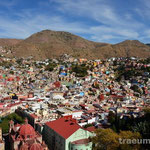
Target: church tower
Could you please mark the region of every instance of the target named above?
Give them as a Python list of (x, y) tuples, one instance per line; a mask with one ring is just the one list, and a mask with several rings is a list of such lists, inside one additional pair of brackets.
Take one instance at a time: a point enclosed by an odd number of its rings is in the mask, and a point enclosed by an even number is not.
[(14, 123), (12, 119), (9, 123), (9, 134), (14, 127)]

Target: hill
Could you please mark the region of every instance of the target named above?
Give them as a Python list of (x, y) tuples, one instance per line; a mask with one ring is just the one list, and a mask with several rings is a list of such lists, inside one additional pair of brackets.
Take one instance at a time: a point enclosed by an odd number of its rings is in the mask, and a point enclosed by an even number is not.
[(85, 58), (92, 59), (115, 57), (128, 57), (133, 56), (142, 57), (146, 57), (150, 56), (150, 47), (136, 40), (127, 40), (117, 44), (100, 43), (87, 40), (80, 37), (72, 34), (68, 32), (59, 31), (43, 30), (43, 31), (36, 33), (32, 35), (28, 38), (24, 40), (20, 40), (20, 41), (10, 46), (13, 55), (19, 57), (25, 57), (32, 56), (36, 59), (40, 59), (53, 58), (57, 57), (65, 53), (70, 54), (75, 57)]
[(118, 51), (117, 52), (117, 55), (120, 55), (118, 54), (128, 57), (134, 56), (144, 58), (150, 57), (150, 48), (149, 46), (144, 44), (137, 40), (128, 40), (124, 41), (120, 43), (116, 44), (112, 46), (114, 50)]
[(18, 39), (8, 39), (0, 38), (0, 46), (10, 46), (18, 44), (18, 43), (23, 40)]

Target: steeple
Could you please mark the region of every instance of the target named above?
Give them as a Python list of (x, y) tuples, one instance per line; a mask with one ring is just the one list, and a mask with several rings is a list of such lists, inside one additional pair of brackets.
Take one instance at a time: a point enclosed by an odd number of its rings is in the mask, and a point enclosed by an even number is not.
[(14, 127), (14, 121), (12, 120), (10, 120), (9, 125), (9, 132), (11, 132), (11, 131)]
[(26, 117), (24, 121), (25, 121), (25, 124), (28, 124), (28, 119)]

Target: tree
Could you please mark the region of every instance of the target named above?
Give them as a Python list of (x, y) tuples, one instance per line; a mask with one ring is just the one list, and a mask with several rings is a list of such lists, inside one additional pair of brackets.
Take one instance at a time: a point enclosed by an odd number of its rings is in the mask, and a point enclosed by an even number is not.
[(22, 64), (23, 60), (22, 58), (18, 59), (16, 61), (20, 66)]
[[(122, 139), (122, 143), (120, 140), (120, 146), (119, 146), (121, 150), (134, 150), (132, 149), (136, 150), (140, 149), (140, 144), (138, 144), (138, 140), (141, 139), (141, 136), (139, 132), (124, 131), (121, 131), (119, 135), (120, 135), (120, 139)], [(135, 141), (135, 145), (134, 143)]]
[(96, 136), (95, 136), (91, 139), (93, 143), (93, 149), (96, 150), (114, 150), (118, 148), (119, 146), (119, 135), (116, 133), (111, 129), (99, 129), (95, 131)]
[(150, 119), (150, 107), (146, 108), (143, 108), (144, 114), (145, 112), (145, 117), (149, 119)]
[(140, 87), (139, 89), (139, 87), (140, 86), (134, 85), (130, 88), (135, 92), (136, 92), (140, 94), (144, 93), (143, 92)]
[(79, 65), (75, 64), (77, 65), (72, 65), (72, 67), (71, 72), (75, 72), (77, 77), (86, 77), (84, 76), (88, 75), (88, 71), (87, 73), (88, 68), (85, 64)]
[(9, 124), (10, 120), (12, 120), (16, 123), (18, 123), (22, 124), (24, 121), (24, 119), (17, 114), (15, 113), (13, 113), (9, 115), (2, 119), (2, 123), (1, 121), (0, 126), (2, 129), (3, 133), (8, 133), (9, 129)]
[(148, 138), (149, 135), (150, 137), (150, 123), (147, 121), (143, 121), (145, 122), (140, 122), (136, 124), (132, 127), (132, 130), (136, 132), (140, 132), (144, 138)]
[[(140, 149), (140, 145), (136, 143), (137, 144), (132, 143), (133, 142), (138, 141), (136, 140), (141, 138), (141, 137), (140, 133), (136, 132), (126, 131), (120, 131), (120, 133), (117, 133), (115, 132), (111, 129), (97, 129), (95, 132), (95, 136), (91, 138), (91, 140), (93, 143), (93, 149), (96, 150), (130, 150), (134, 149), (138, 150)], [(127, 140), (128, 138), (130, 142), (131, 141), (131, 145), (130, 143), (129, 144)]]
[(93, 124), (88, 124), (84, 125), (84, 128), (87, 128), (93, 126)]
[(56, 64), (55, 63), (51, 63), (45, 67), (45, 70), (48, 71), (53, 71), (56, 66)]
[(108, 117), (108, 121), (112, 126), (115, 122), (115, 117), (116, 117), (115, 113), (114, 113), (111, 111), (109, 111)]

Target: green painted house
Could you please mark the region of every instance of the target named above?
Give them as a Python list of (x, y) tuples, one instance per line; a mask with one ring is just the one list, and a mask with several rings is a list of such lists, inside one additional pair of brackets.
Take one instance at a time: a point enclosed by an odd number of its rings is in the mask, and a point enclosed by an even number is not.
[(62, 118), (46, 123), (43, 130), (43, 139), (46, 143), (48, 146), (50, 150), (92, 150), (92, 142), (89, 141), (89, 137), (94, 135), (93, 134), (93, 133), (88, 131), (84, 129), (76, 123), (76, 120), (70, 118), (70, 119), (66, 117), (62, 117)]

